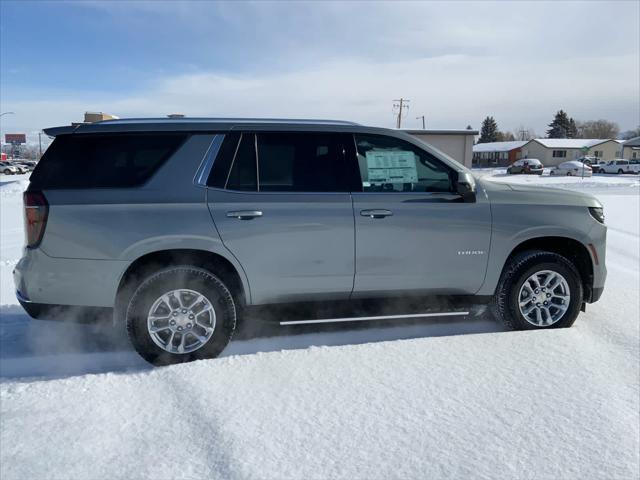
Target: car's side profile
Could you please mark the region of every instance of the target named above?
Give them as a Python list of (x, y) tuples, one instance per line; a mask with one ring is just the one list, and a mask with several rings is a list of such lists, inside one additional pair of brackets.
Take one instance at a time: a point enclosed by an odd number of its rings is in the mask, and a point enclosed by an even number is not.
[(247, 307), (305, 301), (351, 300), (412, 295), (449, 298), (491, 304), (494, 314), (513, 329), (569, 327), (586, 303), (597, 301), (605, 285), (605, 228), (601, 205), (594, 197), (574, 192), (511, 186), (475, 178), (468, 170), (438, 150), (402, 132), (361, 126), (347, 122), (183, 119), (112, 120), (106, 122), (46, 130), (56, 138), (32, 174), (25, 198), (27, 245), (14, 273), (18, 299), (32, 316), (46, 318), (55, 306), (111, 308), (117, 323), (126, 325), (136, 351), (156, 365), (214, 357), (223, 350)]
[(6, 175), (11, 175), (20, 174), (21, 170), (9, 162), (3, 161), (0, 165), (0, 172)]
[(605, 165), (601, 166), (601, 172), (606, 173), (620, 174), (629, 173), (640, 173), (640, 165), (636, 163), (632, 164), (630, 160), (624, 159), (613, 159), (606, 163)]
[(589, 164), (576, 160), (564, 162), (555, 167), (550, 170), (549, 175), (556, 176), (568, 176), (591, 177), (593, 172), (592, 168)]
[(507, 174), (533, 174), (542, 175), (544, 167), (540, 160), (533, 158), (524, 158), (516, 161), (510, 165), (507, 169)]

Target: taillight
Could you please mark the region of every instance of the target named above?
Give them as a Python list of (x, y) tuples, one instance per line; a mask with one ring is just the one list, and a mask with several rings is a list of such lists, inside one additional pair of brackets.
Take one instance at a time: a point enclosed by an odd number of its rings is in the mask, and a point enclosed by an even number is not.
[(49, 208), (47, 200), (42, 192), (30, 192), (28, 191), (23, 194), (25, 228), (26, 246), (29, 248), (36, 248), (40, 243), (43, 237), (47, 221)]

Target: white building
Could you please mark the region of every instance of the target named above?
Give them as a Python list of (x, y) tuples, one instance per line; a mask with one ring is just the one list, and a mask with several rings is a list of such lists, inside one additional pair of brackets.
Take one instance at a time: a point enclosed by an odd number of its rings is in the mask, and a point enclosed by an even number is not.
[(572, 160), (585, 156), (591, 156), (600, 158), (606, 160), (621, 157), (622, 147), (620, 141), (611, 139), (556, 139), (542, 138), (532, 140), (525, 144), (521, 149), (521, 154), (522, 158), (537, 158), (546, 166), (555, 166), (565, 161)]

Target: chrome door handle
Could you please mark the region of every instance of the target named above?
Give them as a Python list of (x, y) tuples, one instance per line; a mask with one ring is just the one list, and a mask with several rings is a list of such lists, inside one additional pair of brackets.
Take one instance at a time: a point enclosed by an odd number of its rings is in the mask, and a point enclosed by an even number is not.
[(382, 218), (393, 215), (393, 212), (389, 210), (385, 209), (370, 209), (366, 210), (361, 210), (359, 215), (372, 218)]
[(226, 217), (230, 218), (234, 218), (242, 220), (250, 220), (254, 218), (258, 218), (263, 215), (262, 211), (254, 210), (242, 210), (240, 211), (230, 211), (226, 213)]

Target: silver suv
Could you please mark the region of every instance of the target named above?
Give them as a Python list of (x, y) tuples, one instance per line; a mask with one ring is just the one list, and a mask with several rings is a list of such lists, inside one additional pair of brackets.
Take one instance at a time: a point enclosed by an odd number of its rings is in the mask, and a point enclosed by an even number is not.
[[(601, 297), (605, 280), (605, 228), (602, 205), (590, 195), (560, 190), (513, 186), (479, 179), (450, 157), (403, 132), (334, 121), (194, 119), (111, 120), (45, 130), (55, 139), (34, 171), (24, 196), (26, 249), (14, 272), (18, 299), (33, 318), (50, 318), (68, 307), (113, 309), (115, 322), (125, 325), (134, 347), (148, 361), (158, 365), (215, 357), (223, 351), (246, 312), (255, 306), (314, 301), (347, 301), (417, 295), (420, 299), (447, 298), (439, 309), (422, 315), (465, 315), (469, 309), (448, 306), (488, 304), (499, 319), (513, 329), (546, 329), (571, 326), (582, 308)], [(300, 319), (289, 323), (342, 321), (346, 318)]]

